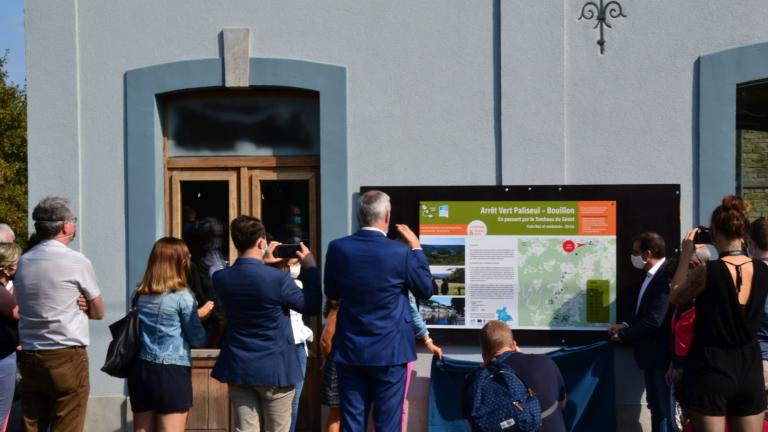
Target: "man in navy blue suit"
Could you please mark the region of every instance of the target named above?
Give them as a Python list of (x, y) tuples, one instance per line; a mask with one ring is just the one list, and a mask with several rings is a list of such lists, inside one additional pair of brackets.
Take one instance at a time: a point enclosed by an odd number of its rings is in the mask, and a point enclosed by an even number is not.
[(233, 242), (238, 251), (238, 258), (233, 266), (213, 273), (213, 285), (226, 313), (228, 322), (221, 346), (221, 351), (211, 374), (215, 379), (228, 384), (234, 419), (234, 426), (239, 431), (258, 431), (261, 422), (267, 431), (286, 432), (290, 429), (294, 386), (305, 378), (296, 352), (289, 314), (290, 309), (306, 314), (318, 314), (322, 300), (319, 271), (309, 250), (302, 244), (297, 256), (301, 261), (302, 270), (300, 275), (304, 288), (300, 290), (288, 273), (264, 264), (264, 256), (268, 249), (265, 228), (258, 219), (248, 216), (240, 216), (232, 221), (230, 230)]
[(354, 234), (331, 242), (328, 247), (325, 266), (325, 293), (328, 299), (340, 299), (332, 356), (337, 365), (341, 403), (341, 426), (343, 432), (358, 432), (366, 430), (366, 415), (373, 404), (373, 420), (377, 432), (401, 431), (401, 414), (405, 388), (407, 363), (416, 359), (408, 296), (409, 290), (418, 298), (427, 299), (432, 295), (433, 287), (428, 263), (417, 236), (405, 225), (396, 225), (399, 234), (406, 244), (386, 238), (390, 220), (391, 207), (389, 197), (381, 191), (370, 191), (360, 195), (357, 221), (362, 228)]
[(635, 360), (639, 368), (644, 372), (646, 391), (646, 398), (651, 415), (653, 432), (673, 431), (670, 400), (670, 389), (666, 382), (665, 375), (671, 359), (671, 333), (670, 322), (672, 309), (669, 302), (670, 285), (666, 270), (665, 249), (664, 239), (657, 233), (645, 232), (634, 236), (631, 258), (633, 266), (645, 273), (632, 318), (625, 322), (614, 325), (608, 328), (614, 342), (632, 345)]

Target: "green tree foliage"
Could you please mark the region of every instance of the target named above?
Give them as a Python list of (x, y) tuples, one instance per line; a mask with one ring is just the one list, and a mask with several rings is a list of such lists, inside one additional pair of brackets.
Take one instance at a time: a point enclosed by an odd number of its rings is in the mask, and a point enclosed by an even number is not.
[(27, 188), (27, 137), (26, 130), (27, 124), (26, 93), (24, 88), (9, 82), (6, 67), (8, 51), (0, 59), (0, 222), (9, 224), (14, 230), (17, 236), (17, 241), (23, 246), (26, 242), (28, 227), (27, 207), (28, 209)]
[(452, 272), (451, 272), (448, 278), (449, 283), (450, 282), (459, 283), (465, 283), (465, 269), (463, 268), (457, 268)]

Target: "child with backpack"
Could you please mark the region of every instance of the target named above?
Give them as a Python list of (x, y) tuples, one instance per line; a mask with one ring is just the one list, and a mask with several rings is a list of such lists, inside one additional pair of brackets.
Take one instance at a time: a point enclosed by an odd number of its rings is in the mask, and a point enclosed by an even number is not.
[(502, 431), (507, 432), (527, 431), (566, 432), (562, 410), (566, 403), (565, 384), (558, 367), (549, 357), (542, 355), (520, 353), (510, 328), (502, 321), (490, 321), (481, 329), (481, 346), (484, 364), (466, 377), (462, 394), (462, 403), (465, 417), (469, 422), (474, 432)]

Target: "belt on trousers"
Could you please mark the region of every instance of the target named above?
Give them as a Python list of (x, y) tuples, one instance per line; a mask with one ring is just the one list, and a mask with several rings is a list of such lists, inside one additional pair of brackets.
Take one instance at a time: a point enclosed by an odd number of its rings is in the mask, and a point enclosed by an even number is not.
[(32, 353), (45, 352), (59, 351), (64, 350), (73, 350), (82, 349), (84, 350), (88, 347), (84, 346), (67, 346), (69, 347), (65, 347), (48, 349), (30, 350), (22, 349), (21, 352), (28, 352)]

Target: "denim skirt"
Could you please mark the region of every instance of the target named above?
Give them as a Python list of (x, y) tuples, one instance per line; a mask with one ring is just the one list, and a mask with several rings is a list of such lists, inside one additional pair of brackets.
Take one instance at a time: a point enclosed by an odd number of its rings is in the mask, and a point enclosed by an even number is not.
[(163, 364), (137, 359), (134, 363), (127, 379), (131, 408), (134, 413), (139, 412), (154, 411), (161, 414), (186, 411), (192, 407), (192, 396), (191, 367), (171, 364)]

